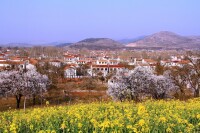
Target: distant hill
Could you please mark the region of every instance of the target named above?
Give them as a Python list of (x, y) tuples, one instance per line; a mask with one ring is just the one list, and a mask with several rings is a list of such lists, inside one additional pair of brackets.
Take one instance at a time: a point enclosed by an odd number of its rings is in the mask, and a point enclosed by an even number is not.
[(32, 47), (36, 46), (49, 47), (47, 46), (56, 47), (63, 47), (73, 44), (71, 43), (57, 42), (51, 42), (49, 43), (12, 43), (4, 44), (0, 44), (0, 46), (7, 47)]
[(117, 41), (120, 42), (120, 43), (125, 45), (129, 43), (135, 42), (145, 38), (147, 36), (140, 36), (135, 38), (129, 39), (122, 39)]
[(83, 48), (92, 49), (116, 49), (121, 48), (124, 46), (118, 42), (108, 38), (88, 38), (73, 44), (68, 47), (74, 48), (78, 48), (79, 49)]
[(9, 43), (7, 44), (1, 44), (1, 46), (6, 47), (32, 47), (33, 45), (29, 43)]
[(72, 43), (63, 43), (55, 45), (55, 47), (63, 47), (68, 46), (74, 44)]
[(125, 46), (130, 47), (156, 47), (173, 48), (200, 48), (200, 36), (183, 36), (176, 34), (172, 32), (166, 31), (162, 31), (157, 33), (156, 33), (152, 35), (146, 37), (138, 41), (131, 43), (130, 43)]

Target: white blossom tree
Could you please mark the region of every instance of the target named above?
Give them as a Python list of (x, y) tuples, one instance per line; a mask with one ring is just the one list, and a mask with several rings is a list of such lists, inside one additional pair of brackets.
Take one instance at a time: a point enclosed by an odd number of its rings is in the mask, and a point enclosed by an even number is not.
[(24, 77), (26, 90), (27, 92), (25, 96), (28, 97), (32, 97), (33, 99), (33, 105), (35, 105), (36, 99), (35, 99), (38, 94), (41, 98), (42, 97), (44, 92), (46, 92), (48, 87), (50, 83), (48, 77), (45, 75), (43, 75), (39, 73), (35, 70), (28, 70), (25, 74), (24, 72)]
[(0, 72), (0, 94), (8, 96), (7, 95), (15, 96), (17, 105), (17, 108), (19, 108), (22, 96), (26, 97), (34, 97), (34, 96), (43, 94), (47, 89), (49, 82), (48, 78), (46, 75), (42, 75), (34, 70), (35, 69), (32, 69), (25, 72), (21, 71), (14, 71), (16, 70), (10, 71), (6, 71)]
[(123, 76), (123, 77), (120, 75), (116, 76), (113, 76), (111, 80), (112, 81), (109, 81), (108, 85), (108, 89), (107, 93), (114, 99), (122, 101), (127, 97), (127, 93), (132, 93), (128, 91), (127, 88), (126, 84), (124, 84), (124, 80), (123, 79), (127, 77)]
[(4, 96), (5, 94), (8, 95), (14, 95), (16, 99), (17, 104), (17, 108), (19, 108), (19, 104), (21, 100), (21, 97), (24, 95), (25, 91), (25, 83), (23, 79), (22, 73), (21, 73), (17, 71), (4, 71), (6, 72), (1, 72), (0, 75), (1, 81), (2, 79), (1, 86), (1, 90), (4, 90)]
[(140, 96), (145, 96), (150, 95), (154, 98), (158, 99), (166, 97), (166, 95), (169, 91), (171, 87), (172, 88), (174, 87), (172, 82), (167, 77), (161, 76), (157, 76), (153, 74), (152, 70), (148, 69), (150, 68), (142, 67), (137, 67), (130, 73), (128, 73), (126, 72), (115, 75), (108, 83), (108, 89), (107, 93), (114, 99), (121, 100), (121, 101), (125, 99), (135, 100), (139, 100), (140, 98)]
[(151, 78), (152, 79), (151, 82), (151, 86), (149, 86), (149, 92), (155, 100), (156, 99), (161, 99), (166, 98), (171, 91), (175, 89), (175, 85), (173, 84), (172, 80), (171, 80), (168, 78), (162, 75), (158, 76), (156, 75), (152, 75)]

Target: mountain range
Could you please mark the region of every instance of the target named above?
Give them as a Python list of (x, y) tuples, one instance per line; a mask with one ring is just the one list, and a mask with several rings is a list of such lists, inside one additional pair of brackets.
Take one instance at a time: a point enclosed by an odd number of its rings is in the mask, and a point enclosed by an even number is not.
[(155, 47), (172, 48), (200, 48), (200, 36), (182, 36), (172, 32), (166, 31), (163, 31), (147, 36), (140, 40), (130, 43), (125, 46), (129, 47)]
[(143, 48), (157, 47), (162, 48), (187, 48), (191, 49), (200, 48), (200, 36), (183, 36), (172, 32), (166, 31), (162, 31), (151, 35), (145, 36), (140, 36), (135, 38), (129, 39), (123, 39), (116, 41), (112, 39), (106, 38), (88, 38), (75, 43), (66, 43), (62, 42), (62, 43), (57, 42), (35, 45), (37, 44), (16, 43), (12, 43), (5, 45), (5, 44), (0, 46), (13, 46), (24, 47), (30, 46), (28, 47), (35, 46), (48, 46), (63, 47), (68, 48), (66, 47), (74, 48), (83, 49), (81, 48), (94, 49), (112, 49), (131, 48), (138, 48), (136, 47)]

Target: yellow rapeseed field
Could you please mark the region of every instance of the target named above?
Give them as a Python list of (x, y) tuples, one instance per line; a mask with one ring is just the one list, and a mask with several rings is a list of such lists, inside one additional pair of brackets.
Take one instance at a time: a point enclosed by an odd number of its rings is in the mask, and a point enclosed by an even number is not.
[(126, 132), (131, 133), (135, 132), (136, 133), (188, 133), (192, 132), (196, 133), (200, 133), (200, 98), (186, 101), (180, 101), (176, 100), (164, 101), (163, 100), (157, 101), (148, 100), (148, 101), (140, 103), (128, 102), (93, 103), (89, 104), (79, 104), (67, 106), (62, 106), (39, 108), (29, 109), (25, 112), (22, 110), (0, 112), (0, 133), (15, 133), (19, 132), (24, 133), (60, 133), (65, 132), (80, 133), (84, 132), (85, 133), (109, 132), (118, 133)]

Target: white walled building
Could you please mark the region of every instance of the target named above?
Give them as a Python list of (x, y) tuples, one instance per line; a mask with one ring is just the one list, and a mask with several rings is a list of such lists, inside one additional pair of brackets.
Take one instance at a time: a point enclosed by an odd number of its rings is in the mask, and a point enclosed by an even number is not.
[(64, 73), (65, 78), (73, 78), (77, 76), (77, 74), (76, 67), (72, 66), (67, 66), (66, 68), (65, 66)]

